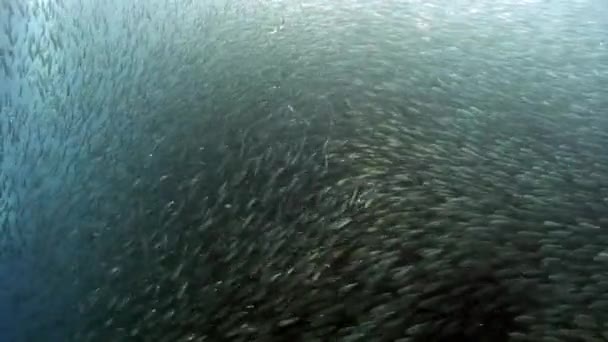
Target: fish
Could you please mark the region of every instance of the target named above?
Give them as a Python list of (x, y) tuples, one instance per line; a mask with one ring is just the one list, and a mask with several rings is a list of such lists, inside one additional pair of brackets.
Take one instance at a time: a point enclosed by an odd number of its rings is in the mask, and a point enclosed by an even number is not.
[(150, 0), (146, 2), (60, 0), (43, 2), (1, 3), (5, 46), (0, 47), (2, 103), (0, 107), (0, 280), (0, 307), (11, 308), (10, 322), (0, 318), (1, 338), (11, 341), (312, 341), (598, 341), (608, 338), (608, 259), (606, 250), (608, 199), (607, 120), (602, 96), (606, 50), (596, 43), (607, 32), (600, 12), (583, 3), (564, 4), (565, 11), (551, 11), (540, 3), (459, 5), (389, 1), (289, 4)]

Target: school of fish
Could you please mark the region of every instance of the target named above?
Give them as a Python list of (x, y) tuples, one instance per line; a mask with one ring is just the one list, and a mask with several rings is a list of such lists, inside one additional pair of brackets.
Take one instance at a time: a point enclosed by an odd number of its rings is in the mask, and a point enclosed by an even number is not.
[(499, 0), (495, 2), (394, 0), (278, 1), (190, 0), (0, 0), (0, 341), (165, 341), (169, 342), (204, 341), (489, 341), (608, 342), (608, 90), (608, 8), (600, 1)]

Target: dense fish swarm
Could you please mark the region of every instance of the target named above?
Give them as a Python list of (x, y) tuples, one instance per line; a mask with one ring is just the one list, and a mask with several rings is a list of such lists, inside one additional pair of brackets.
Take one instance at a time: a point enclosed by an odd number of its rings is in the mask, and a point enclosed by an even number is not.
[(513, 341), (608, 341), (608, 115), (608, 80), (607, 11), (600, 2), (497, 1), (483, 5), (465, 1), (265, 1), (5, 0), (0, 2), (0, 227), (0, 341)]

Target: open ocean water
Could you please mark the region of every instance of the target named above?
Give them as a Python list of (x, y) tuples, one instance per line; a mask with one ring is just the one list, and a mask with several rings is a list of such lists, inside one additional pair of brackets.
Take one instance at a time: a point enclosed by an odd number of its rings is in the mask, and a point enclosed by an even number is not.
[(0, 0), (0, 342), (134, 341), (608, 341), (608, 11), (608, 2), (597, 0), (420, 1), (416, 0), (209, 0)]

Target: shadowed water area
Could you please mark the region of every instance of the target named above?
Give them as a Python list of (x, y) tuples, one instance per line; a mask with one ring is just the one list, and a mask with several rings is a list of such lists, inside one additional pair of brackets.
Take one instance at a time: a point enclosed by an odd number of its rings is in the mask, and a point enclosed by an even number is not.
[(299, 1), (87, 0), (0, 0), (0, 342), (162, 341), (432, 341), (506, 341), (589, 342), (608, 340), (608, 4), (599, 0), (553, 1), (540, 0), (458, 1), (377, 0)]

